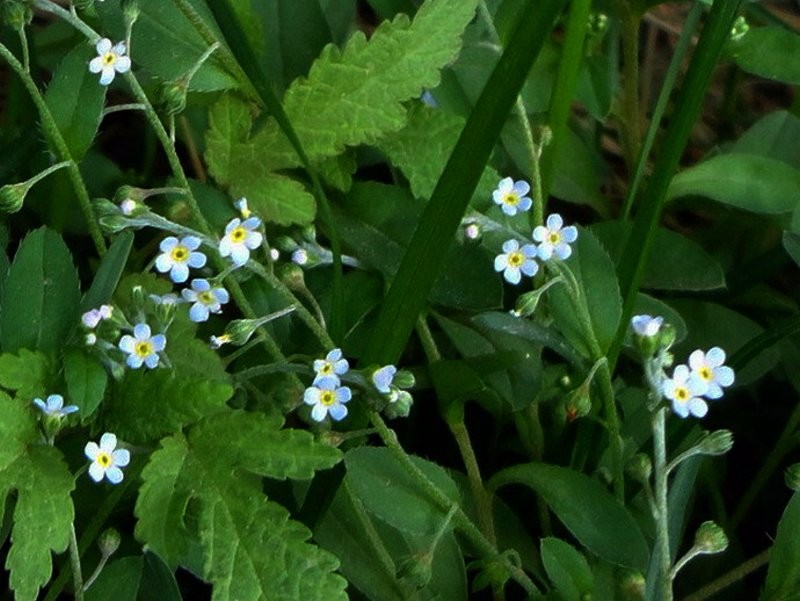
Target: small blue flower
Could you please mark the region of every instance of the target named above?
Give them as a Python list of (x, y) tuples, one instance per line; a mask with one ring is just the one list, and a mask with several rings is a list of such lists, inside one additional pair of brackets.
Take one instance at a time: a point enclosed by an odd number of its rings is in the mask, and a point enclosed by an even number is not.
[(494, 267), (497, 272), (503, 271), (504, 278), (511, 284), (518, 284), (521, 280), (521, 274), (531, 277), (535, 275), (538, 271), (538, 265), (534, 259), (537, 255), (537, 250), (535, 246), (531, 244), (527, 244), (521, 247), (517, 240), (512, 239), (505, 242), (502, 247), (503, 253), (499, 255), (495, 258)]
[(514, 182), (512, 178), (508, 177), (503, 179), (498, 183), (498, 187), (493, 192), (493, 201), (500, 206), (504, 214), (511, 216), (515, 216), (518, 211), (523, 212), (528, 210), (532, 205), (532, 201), (530, 197), (526, 196), (530, 190), (530, 186), (526, 181), (522, 180)]
[(658, 316), (654, 317), (644, 314), (642, 315), (636, 315), (632, 317), (631, 322), (632, 329), (637, 335), (650, 338), (654, 337), (659, 331), (663, 323), (663, 317)]
[(180, 283), (185, 282), (189, 275), (189, 268), (201, 268), (206, 264), (207, 258), (202, 252), (197, 251), (201, 243), (201, 239), (195, 236), (186, 236), (179, 241), (176, 237), (171, 236), (164, 239), (160, 244), (161, 253), (157, 258), (155, 264), (156, 269), (161, 273), (169, 272), (173, 282)]
[(102, 321), (111, 317), (113, 309), (110, 305), (102, 305), (98, 308), (93, 309), (83, 314), (81, 319), (83, 324), (89, 329), (93, 329)]
[(183, 302), (176, 294), (172, 293), (167, 293), (162, 295), (152, 294), (149, 295), (149, 299), (157, 306), (173, 306)]
[(672, 402), (673, 411), (682, 418), (686, 418), (689, 414), (701, 418), (707, 413), (708, 409), (707, 403), (700, 397), (707, 392), (708, 386), (702, 379), (691, 373), (687, 365), (678, 365), (674, 370), (672, 378), (665, 378), (662, 384), (662, 392), (666, 398)]
[(39, 398), (34, 398), (33, 403), (48, 417), (61, 418), (66, 416), (79, 410), (78, 406), (74, 405), (67, 405), (66, 408), (63, 404), (64, 400), (62, 396), (57, 394), (48, 395), (46, 402)]
[(229, 294), (223, 287), (211, 287), (210, 283), (205, 279), (193, 279), (191, 283), (191, 289), (182, 289), (182, 297), (189, 302), (194, 303), (190, 309), (189, 314), (191, 321), (198, 322), (203, 322), (208, 320), (210, 313), (221, 313), (221, 305), (229, 302)]
[(705, 353), (698, 349), (691, 353), (689, 357), (689, 365), (694, 375), (707, 384), (707, 389), (703, 396), (709, 399), (720, 399), (723, 395), (722, 388), (732, 385), (734, 381), (734, 370), (724, 364), (726, 357), (725, 353), (720, 347), (714, 347)]
[(349, 369), (349, 364), (347, 360), (343, 358), (341, 349), (335, 348), (328, 353), (324, 359), (318, 359), (313, 361), (313, 367), (316, 375), (315, 382), (321, 378), (334, 376), (336, 377), (344, 375)]
[(100, 482), (104, 476), (113, 484), (117, 484), (123, 480), (123, 473), (120, 468), (127, 466), (130, 461), (130, 452), (126, 449), (116, 449), (117, 443), (117, 437), (111, 433), (104, 433), (101, 437), (99, 445), (91, 441), (85, 445), (85, 456), (92, 462), (89, 467), (89, 476), (96, 482)]
[(533, 240), (539, 243), (537, 249), (539, 257), (545, 261), (550, 260), (554, 254), (558, 259), (565, 260), (571, 255), (572, 251), (570, 244), (576, 241), (578, 235), (577, 228), (572, 225), (562, 229), (563, 221), (559, 214), (552, 214), (547, 217), (546, 226), (537, 226), (533, 232)]
[(249, 259), (250, 250), (258, 248), (262, 243), (263, 237), (261, 233), (256, 231), (261, 225), (261, 220), (256, 217), (250, 217), (243, 221), (238, 218), (232, 220), (226, 225), (225, 234), (219, 244), (219, 252), (222, 257), (226, 257), (230, 256), (235, 266), (243, 266)]
[(238, 200), (234, 202), (234, 205), (240, 213), (243, 219), (247, 219), (251, 216), (252, 212), (249, 208), (247, 198), (243, 197)]
[(397, 368), (392, 365), (387, 365), (380, 368), (373, 373), (372, 377), (372, 381), (378, 391), (384, 394), (390, 394), (394, 378), (397, 372)]
[(304, 403), (313, 407), (311, 411), (311, 418), (320, 423), (329, 414), (334, 421), (341, 421), (348, 413), (345, 404), (351, 400), (352, 396), (350, 388), (346, 386), (339, 386), (339, 379), (335, 376), (326, 376), (315, 380), (314, 384), (305, 390), (304, 397)]
[(137, 369), (141, 367), (143, 363), (149, 368), (154, 368), (158, 365), (160, 357), (158, 353), (164, 350), (166, 343), (166, 338), (162, 333), (151, 337), (151, 328), (146, 324), (140, 323), (134, 326), (133, 336), (127, 335), (123, 336), (119, 343), (119, 349), (128, 354), (126, 361), (127, 365), (133, 369)]

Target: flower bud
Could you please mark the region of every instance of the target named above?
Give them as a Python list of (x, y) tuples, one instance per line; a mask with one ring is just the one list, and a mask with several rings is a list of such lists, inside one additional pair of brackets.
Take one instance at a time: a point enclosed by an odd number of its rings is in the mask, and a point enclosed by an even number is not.
[(624, 574), (619, 582), (619, 588), (623, 601), (644, 601), (646, 592), (646, 581), (644, 576), (639, 572), (628, 572)]
[(736, 42), (743, 38), (749, 31), (749, 25), (746, 20), (744, 16), (738, 16), (734, 23), (730, 33), (729, 37), (731, 41)]
[(565, 410), (567, 421), (571, 422), (577, 419), (588, 415), (591, 410), (590, 382), (586, 382), (569, 393), (565, 401)]
[(159, 89), (158, 94), (159, 103), (165, 112), (169, 115), (174, 115), (180, 113), (185, 109), (187, 101), (187, 86), (185, 81), (180, 80), (163, 83)]
[(589, 15), (587, 26), (588, 24), (588, 34), (595, 36), (601, 36), (608, 30), (609, 22), (607, 15), (600, 13), (593, 13)]
[(291, 257), (291, 261), (295, 264), (299, 266), (303, 266), (309, 263), (309, 256), (307, 250), (303, 248), (298, 248), (292, 253)]
[(113, 202), (118, 205), (124, 201), (129, 199), (134, 201), (137, 203), (143, 203), (147, 195), (144, 189), (128, 185), (123, 185), (117, 189), (114, 195)]
[(413, 388), (415, 384), (415, 379), (413, 375), (410, 371), (404, 370), (400, 370), (395, 373), (392, 383), (395, 386), (402, 389), (406, 389)]
[(635, 481), (643, 484), (649, 481), (652, 471), (652, 462), (649, 456), (644, 453), (638, 453), (633, 456), (626, 466), (626, 473)]
[(140, 12), (138, 0), (122, 0), (121, 5), (124, 18), (126, 23), (131, 24), (135, 23), (139, 16)]
[(77, 9), (82, 10), (86, 10), (94, 7), (94, 0), (73, 0), (73, 4)]
[(400, 390), (395, 390), (390, 396), (390, 402), (385, 408), (384, 412), (387, 417), (391, 419), (399, 417), (409, 417), (411, 407), (413, 404), (413, 397), (408, 392)]
[(527, 292), (519, 296), (516, 302), (514, 314), (521, 317), (527, 317), (533, 314), (538, 306), (540, 300), (541, 300), (543, 289), (541, 288)]
[(694, 545), (700, 553), (709, 554), (714, 554), (724, 551), (728, 546), (728, 539), (721, 527), (712, 521), (705, 521), (698, 529), (695, 535)]
[(26, 195), (31, 186), (27, 181), (22, 183), (4, 185), (0, 190), (0, 210), (7, 213), (14, 213), (18, 211), (22, 208), (24, 201)]
[(717, 430), (708, 434), (698, 443), (697, 447), (700, 452), (705, 455), (716, 456), (727, 453), (733, 447), (733, 440), (732, 433), (728, 430)]
[(148, 299), (148, 296), (144, 289), (141, 285), (132, 286), (131, 297), (134, 305), (137, 309), (141, 309), (145, 306)]
[(27, 3), (17, 0), (5, 0), (2, 4), (2, 19), (9, 27), (16, 31), (21, 30), (32, 21), (32, 11)]
[(463, 231), (465, 239), (472, 241), (479, 240), (482, 234), (481, 228), (479, 224), (475, 223), (469, 223), (464, 226)]
[(104, 557), (108, 557), (114, 554), (120, 546), (121, 540), (119, 532), (111, 527), (102, 532), (98, 540), (98, 545)]
[(278, 275), (281, 281), (291, 290), (301, 290), (305, 288), (305, 284), (303, 271), (297, 264), (292, 263), (290, 264), (282, 265), (278, 271)]
[(401, 564), (398, 571), (398, 577), (402, 580), (409, 583), (416, 589), (422, 589), (428, 585), (432, 577), (432, 567), (433, 555), (429, 552), (418, 552), (406, 558)]
[(785, 472), (785, 482), (788, 487), (793, 490), (796, 491), (800, 490), (800, 463), (797, 463), (790, 466)]

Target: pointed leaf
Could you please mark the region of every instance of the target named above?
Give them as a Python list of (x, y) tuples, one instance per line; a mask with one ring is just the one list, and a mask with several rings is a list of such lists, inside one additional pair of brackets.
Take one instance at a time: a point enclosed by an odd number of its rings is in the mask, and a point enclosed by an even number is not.
[(84, 419), (92, 415), (100, 404), (103, 398), (108, 380), (108, 375), (106, 369), (97, 359), (78, 349), (71, 349), (64, 353), (63, 361), (64, 367), (64, 377), (66, 381), (69, 402), (78, 406), (80, 411), (80, 416)]
[(770, 563), (764, 590), (759, 601), (789, 601), (796, 598), (796, 594), (800, 588), (800, 538), (796, 535), (800, 528), (800, 493), (795, 492), (788, 504), (778, 525), (777, 535), (770, 553)]
[(89, 289), (84, 296), (81, 303), (81, 310), (85, 312), (109, 302), (119, 282), (131, 250), (134, 236), (132, 231), (124, 231), (117, 236), (102, 259)]
[(592, 596), (594, 585), (592, 571), (583, 555), (566, 542), (554, 537), (548, 537), (541, 540), (541, 549), (542, 561), (548, 576), (564, 601), (579, 601)]

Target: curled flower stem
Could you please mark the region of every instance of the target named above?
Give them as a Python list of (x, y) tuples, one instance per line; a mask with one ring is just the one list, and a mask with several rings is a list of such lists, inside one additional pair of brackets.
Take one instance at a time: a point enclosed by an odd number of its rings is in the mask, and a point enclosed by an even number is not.
[(144, 104), (139, 103), (125, 103), (104, 108), (103, 113), (103, 117), (113, 113), (131, 110), (145, 110)]

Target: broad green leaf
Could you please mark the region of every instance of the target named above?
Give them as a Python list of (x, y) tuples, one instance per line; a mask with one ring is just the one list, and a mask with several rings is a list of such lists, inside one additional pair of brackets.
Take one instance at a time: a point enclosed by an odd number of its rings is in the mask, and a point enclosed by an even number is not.
[(134, 235), (132, 231), (124, 231), (117, 236), (102, 259), (89, 289), (84, 296), (81, 303), (81, 310), (85, 312), (109, 302), (119, 282), (128, 259), (132, 247)]
[[(175, 566), (187, 551), (191, 540), (199, 540), (204, 556), (203, 576), (213, 584), (213, 599), (221, 601), (248, 599), (346, 599), (343, 579), (333, 573), (339, 565), (336, 558), (307, 542), (311, 533), (301, 524), (290, 519), (287, 510), (264, 497), (260, 477), (309, 479), (316, 470), (329, 468), (339, 461), (340, 453), (335, 448), (316, 443), (312, 434), (305, 431), (280, 429), (281, 422), (256, 413), (232, 412), (207, 418), (189, 430), (188, 435), (178, 434), (162, 440), (161, 448), (152, 455), (142, 474), (144, 480), (136, 506), (137, 537), (165, 558), (169, 565)], [(193, 506), (191, 521), (186, 514), (189, 503)]]
[(143, 576), (139, 591), (138, 601), (181, 601), (181, 594), (174, 573), (159, 555), (148, 548), (143, 554)]
[[(601, 353), (605, 353), (614, 338), (621, 315), (621, 298), (613, 264), (606, 251), (591, 232), (580, 228), (577, 241), (573, 246), (573, 255), (564, 263), (573, 272), (578, 285), (582, 290), (592, 329)], [(587, 357), (591, 358), (593, 354), (585, 332), (576, 314), (568, 287), (564, 284), (557, 284), (548, 290), (548, 303), (558, 326), (566, 338)]]
[(800, 138), (800, 118), (787, 111), (779, 110), (768, 114), (760, 119), (745, 132), (733, 145), (731, 149), (731, 153), (758, 155), (782, 161), (796, 168), (800, 168), (800, 155), (797, 151), (796, 141)]
[(745, 154), (724, 154), (706, 160), (675, 175), (671, 182), (667, 193), (669, 199), (692, 195), (710, 198), (724, 204), (756, 213), (771, 214), (790, 212), (797, 206), (800, 195), (800, 170), (794, 168), (781, 161), (760, 156)]
[(687, 335), (687, 327), (685, 322), (680, 314), (668, 304), (656, 298), (650, 296), (639, 292), (634, 310), (634, 314), (638, 315), (643, 314), (654, 316), (662, 316), (664, 320), (675, 328), (676, 343), (681, 343)]
[(61, 237), (53, 231), (46, 228), (40, 228), (28, 234), (20, 245), (7, 277), (0, 306), (0, 346), (4, 352), (15, 352), (22, 348), (52, 352), (58, 351), (65, 343), (69, 332), (78, 321), (80, 295), (78, 277), (69, 251)]
[[(31, 444), (19, 450), (13, 462), (0, 470), (0, 506), (4, 505), (6, 497), (15, 489), (17, 494), (11, 538), (12, 544), (4, 565), (10, 572), (10, 586), (15, 592), (16, 599), (23, 601), (34, 601), (40, 588), (50, 580), (52, 573), (52, 552), (61, 553), (66, 550), (74, 512), (70, 494), (74, 487), (74, 479), (58, 450), (48, 446)], [(18, 419), (14, 425), (20, 428), (19, 434), (31, 435), (32, 424)], [(3, 395), (0, 404), (9, 403), (9, 399)], [(4, 445), (9, 443), (4, 437)]]
[(789, 601), (799, 599), (798, 593), (800, 589), (800, 538), (796, 535), (800, 529), (800, 493), (795, 492), (787, 506), (779, 523), (775, 541), (770, 551), (770, 560), (765, 587), (760, 597), (760, 601)]
[(800, 55), (800, 34), (783, 27), (770, 26), (766, 27), (751, 27), (741, 39), (730, 43), (729, 49), (735, 61), (739, 67), (748, 72), (762, 77), (796, 85), (800, 84), (800, 62), (793, 59)]
[(784, 248), (798, 266), (800, 266), (800, 234), (794, 233), (795, 232), (784, 231), (782, 240)]
[(648, 564), (648, 546), (632, 515), (598, 482), (581, 473), (560, 466), (530, 463), (505, 469), (494, 475), (488, 485), (493, 490), (511, 483), (526, 485), (534, 490), (546, 503), (567, 528), (589, 551), (614, 564), (641, 569)]
[(68, 400), (79, 407), (81, 417), (85, 419), (93, 414), (100, 404), (103, 398), (108, 380), (108, 375), (106, 369), (97, 359), (78, 349), (71, 349), (65, 352), (63, 359), (64, 369), (64, 378), (67, 384)]
[(84, 597), (86, 601), (106, 601), (112, 599), (116, 601), (137, 601), (140, 586), (142, 582), (143, 560), (141, 556), (131, 556), (115, 560), (107, 564), (97, 579), (86, 592)]
[(218, 355), (194, 335), (194, 328), (176, 320), (171, 327), (167, 335), (166, 353), (172, 362), (174, 368), (150, 370), (144, 368), (137, 370), (126, 369), (123, 380), (113, 384), (100, 417), (105, 428), (126, 440), (136, 444), (145, 444), (176, 431), (183, 426), (194, 422), (205, 416), (223, 411), (227, 401), (234, 392)]
[[(432, 534), (438, 530), (448, 511), (436, 506), (425, 492), (392, 455), (387, 448), (361, 447), (349, 451), (345, 457), (347, 472), (346, 480), (356, 496), (364, 505), (367, 510), (388, 524), (402, 531), (414, 534)], [(437, 464), (412, 456), (413, 463), (455, 504), (459, 498), (457, 486), (443, 469)]]
[(53, 371), (53, 367), (47, 356), (42, 353), (23, 349), (16, 353), (6, 353), (0, 354), (0, 387), (17, 392), (17, 396), (26, 399), (32, 399), (36, 397), (44, 398), (47, 393), (49, 380)]
[[(691, 291), (710, 290), (726, 287), (724, 271), (718, 261), (694, 241), (676, 232), (659, 227), (654, 235), (652, 255), (646, 267), (641, 288), (664, 290), (682, 290)], [(617, 262), (631, 231), (631, 222), (615, 221), (608, 221), (592, 225), (591, 230), (608, 251), (612, 261)]]
[(331, 40), (331, 32), (320, 6), (319, 0), (312, 0), (301, 2), (294, 0), (277, 0), (277, 5), (280, 51), (283, 68), (283, 80), (288, 83), (299, 77), (307, 74), (311, 65), (314, 60)]
[[(412, 193), (418, 198), (428, 199), (444, 169), (446, 161), (452, 152), (465, 123), (465, 119), (442, 110), (429, 107), (420, 103), (415, 105), (410, 109), (406, 126), (398, 132), (388, 134), (377, 143), (378, 148), (384, 152), (391, 163), (401, 170), (409, 182)], [(487, 166), (475, 192), (473, 202), (477, 199), (490, 200), (492, 191), (501, 178), (493, 168)]]
[(104, 106), (107, 87), (98, 83), (98, 75), (89, 72), (87, 64), (93, 53), (82, 42), (64, 57), (55, 72), (45, 94), (45, 101), (68, 148), (71, 158), (78, 162), (82, 159), (91, 145), (99, 127)]
[(548, 576), (564, 601), (580, 601), (592, 595), (594, 586), (591, 568), (583, 555), (566, 542), (554, 537), (547, 537), (541, 540), (541, 551), (542, 561)]

